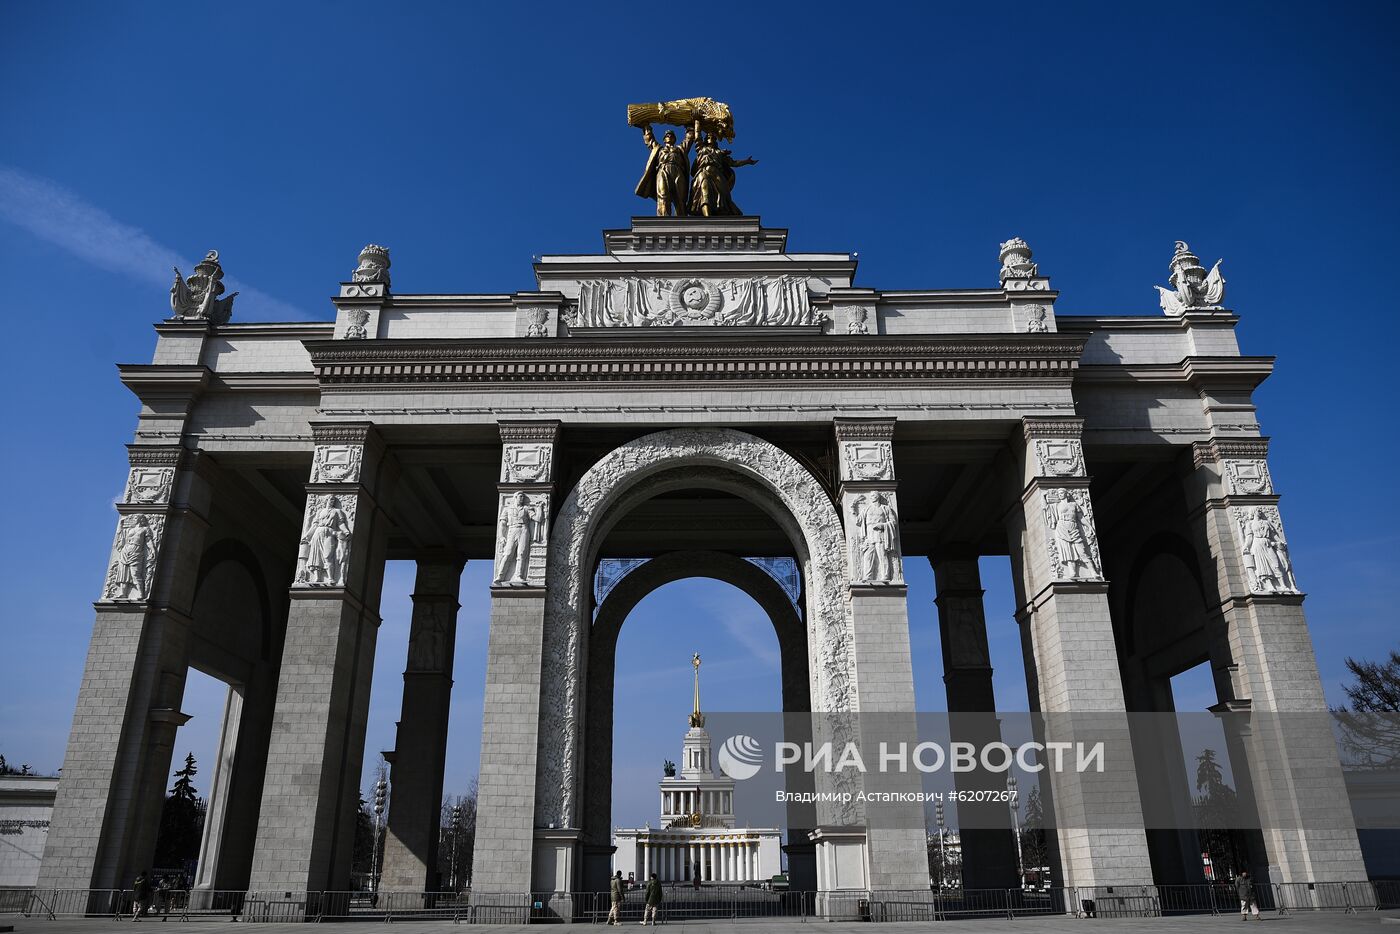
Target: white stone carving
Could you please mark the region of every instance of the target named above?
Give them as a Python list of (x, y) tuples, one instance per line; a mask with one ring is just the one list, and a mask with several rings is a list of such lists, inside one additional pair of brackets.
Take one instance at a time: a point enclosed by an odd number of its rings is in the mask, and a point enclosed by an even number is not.
[(194, 267), (194, 271), (186, 282), (178, 269), (174, 268), (175, 278), (170, 293), (172, 320), (206, 320), (217, 325), (225, 324), (230, 318), (234, 299), (238, 293), (234, 292), (226, 297), (220, 297), (225, 290), (222, 280), (224, 274), (217, 251), (210, 250), (204, 259)]
[(608, 511), (652, 475), (666, 468), (692, 468), (730, 477), (780, 508), (774, 516), (804, 543), (809, 555), (804, 568), (813, 708), (831, 713), (857, 710), (848, 568), (842, 524), (823, 487), (795, 459), (770, 443), (734, 429), (673, 429), (639, 438), (611, 451), (588, 470), (562, 503), (551, 534), (544, 632), (544, 659), (541, 719), (550, 726), (543, 735), (537, 787), (537, 825), (574, 826), (582, 693), (580, 682), (581, 657), (591, 619), (589, 575), (601, 525)]
[(891, 442), (875, 440), (842, 441), (841, 452), (842, 480), (886, 481), (894, 479)]
[(1266, 460), (1260, 459), (1225, 459), (1224, 464), (1224, 475), (1227, 495), (1268, 495), (1274, 492)]
[(1026, 305), (1027, 319), (1026, 329), (1028, 333), (1045, 333), (1049, 331), (1046, 306), (1038, 304)]
[(820, 323), (822, 317), (812, 308), (806, 277), (781, 275), (744, 279), (719, 280), (695, 278), (675, 280), (629, 278), (581, 281), (579, 301), (565, 317), (570, 327), (721, 326), (794, 326)]
[(132, 467), (130, 471), (123, 499), (123, 503), (148, 505), (169, 503), (173, 484), (174, 467)]
[(109, 564), (103, 591), (103, 599), (108, 601), (133, 602), (147, 600), (151, 595), (156, 564), (165, 525), (165, 516), (138, 513), (124, 516), (119, 521), (109, 559)]
[(362, 340), (368, 338), (367, 325), (370, 318), (369, 310), (361, 308), (352, 308), (347, 313), (348, 324), (342, 339)]
[(1054, 579), (1058, 581), (1102, 580), (1102, 566), (1088, 490), (1050, 489), (1043, 492), (1044, 512), (1047, 535), (1047, 548)]
[(853, 335), (866, 335), (870, 334), (869, 322), (870, 310), (864, 306), (855, 305), (847, 307), (847, 333)]
[(1083, 476), (1085, 472), (1082, 445), (1078, 439), (1036, 439), (1034, 447), (1040, 476), (1060, 477), (1073, 476)]
[(380, 245), (369, 244), (362, 249), (358, 257), (358, 264), (352, 275), (352, 281), (356, 283), (381, 283), (387, 288), (390, 284), (389, 268), (391, 264), (388, 250)]
[(363, 453), (363, 445), (316, 445), (314, 454), (310, 482), (315, 483), (348, 483), (359, 482)]
[(358, 497), (354, 494), (310, 494), (307, 500), (304, 524), (299, 547), (295, 585), (308, 587), (342, 587), (346, 585)]
[(885, 491), (854, 493), (849, 498), (847, 527), (849, 532), (850, 575), (853, 584), (903, 584), (902, 563), (898, 520), (894, 493)]
[(504, 483), (537, 483), (551, 481), (552, 445), (548, 443), (520, 443), (504, 445), (500, 481)]
[(1005, 285), (1008, 280), (1027, 280), (1038, 276), (1038, 265), (1031, 261), (1032, 251), (1023, 239), (1017, 237), (1001, 243), (999, 258), (1002, 265), (998, 277), (1004, 287), (1011, 288)]
[(1256, 594), (1299, 593), (1296, 582), (1278, 508), (1274, 506), (1232, 507), (1231, 512), (1250, 591)]
[(524, 312), (527, 323), (525, 337), (538, 338), (549, 336), (547, 325), (549, 313), (548, 308), (528, 308)]
[(528, 494), (524, 492), (500, 494), (494, 584), (510, 586), (544, 586), (549, 517), (549, 494)]
[(1154, 286), (1159, 292), (1161, 308), (1168, 316), (1181, 316), (1186, 310), (1199, 309), (1220, 309), (1225, 291), (1225, 280), (1220, 271), (1222, 260), (1218, 260), (1208, 273), (1200, 264), (1199, 258), (1191, 252), (1186, 242), (1176, 240), (1176, 248), (1170, 264), (1170, 281), (1172, 289)]

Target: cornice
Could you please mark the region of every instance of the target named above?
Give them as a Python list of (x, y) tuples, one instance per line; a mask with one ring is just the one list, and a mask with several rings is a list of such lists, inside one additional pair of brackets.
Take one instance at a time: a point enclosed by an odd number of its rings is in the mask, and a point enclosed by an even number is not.
[(887, 441), (892, 440), (895, 424), (895, 420), (876, 420), (866, 419), (854, 420), (839, 418), (834, 421), (835, 437), (840, 441)]
[(564, 383), (642, 381), (674, 382), (695, 381), (875, 381), (917, 379), (1023, 380), (1073, 377), (1085, 341), (1060, 335), (984, 335), (941, 337), (773, 338), (715, 336), (712, 331), (702, 335), (640, 341), (583, 339), (551, 340), (531, 339), (321, 341), (305, 343), (321, 385), (455, 383)]
[(121, 382), (140, 398), (145, 399), (160, 396), (183, 396), (196, 394), (207, 387), (212, 377), (212, 371), (204, 365), (187, 366), (146, 364), (142, 365), (119, 364), (117, 368)]
[(498, 426), (502, 443), (553, 443), (557, 441), (561, 423), (557, 420), (544, 420), (542, 421), (501, 421)]
[(1177, 363), (1143, 364), (1082, 364), (1077, 368), (1076, 383), (1184, 383), (1194, 386), (1208, 384), (1215, 386), (1234, 384), (1240, 388), (1251, 390), (1258, 387), (1273, 371), (1275, 356), (1250, 356), (1200, 357), (1185, 357)]

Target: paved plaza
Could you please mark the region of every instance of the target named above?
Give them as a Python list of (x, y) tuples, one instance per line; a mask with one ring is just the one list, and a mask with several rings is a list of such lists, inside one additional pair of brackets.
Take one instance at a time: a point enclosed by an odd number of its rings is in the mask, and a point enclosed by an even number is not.
[[(1062, 917), (1007, 920), (991, 919), (933, 922), (907, 922), (896, 925), (900, 932), (932, 931), (941, 934), (996, 934), (1043, 931), (1156, 932), (1179, 934), (1237, 929), (1241, 924), (1237, 915), (1201, 915), (1163, 918), (1079, 919)], [(1352, 915), (1332, 912), (1294, 913), (1282, 916), (1267, 912), (1260, 923), (1268, 930), (1304, 934), (1373, 929), (1400, 931), (1400, 912), (1386, 911)], [(664, 925), (675, 934), (722, 934), (739, 929), (750, 934), (787, 934), (819, 927), (827, 934), (870, 931), (870, 925), (857, 922), (783, 921), (691, 921)], [(128, 931), (130, 922), (101, 919), (42, 921), (20, 918), (12, 921), (0, 915), (0, 928), (13, 923), (16, 934), (111, 934)], [(485, 934), (506, 934), (540, 928), (526, 925), (455, 925), (448, 921), (394, 922), (394, 930), (400, 934), (449, 930), (459, 932), (481, 931)], [(229, 922), (171, 922), (184, 934), (225, 931)], [(260, 934), (294, 934), (305, 929), (296, 923), (258, 924)], [(142, 923), (161, 924), (157, 919)]]

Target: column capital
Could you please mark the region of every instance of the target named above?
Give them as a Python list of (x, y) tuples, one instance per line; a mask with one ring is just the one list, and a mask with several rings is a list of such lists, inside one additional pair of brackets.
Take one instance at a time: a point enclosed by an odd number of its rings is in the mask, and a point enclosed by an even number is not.
[(1251, 438), (1224, 438), (1214, 437), (1204, 441), (1192, 442), (1193, 464), (1197, 468), (1213, 463), (1219, 463), (1232, 459), (1263, 459), (1267, 457), (1270, 440), (1267, 436)]
[(553, 444), (557, 442), (561, 424), (558, 420), (522, 421), (511, 420), (497, 422), (503, 444), (532, 442)]
[(1022, 429), (1024, 438), (1028, 443), (1038, 439), (1080, 439), (1083, 433), (1084, 419), (1075, 417), (1035, 416), (1022, 416)]
[(833, 424), (837, 441), (891, 441), (896, 423), (894, 419), (873, 419), (835, 418)]

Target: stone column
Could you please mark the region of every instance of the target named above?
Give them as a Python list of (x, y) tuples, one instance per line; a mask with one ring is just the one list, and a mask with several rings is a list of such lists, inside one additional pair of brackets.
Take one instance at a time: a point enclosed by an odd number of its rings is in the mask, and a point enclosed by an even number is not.
[(348, 888), (377, 631), (388, 522), (379, 508), (395, 480), (393, 465), (370, 423), (312, 425), (314, 450), (284, 646), (250, 881), (250, 890), (343, 890)]
[[(854, 627), (854, 649), (862, 747), (867, 755), (876, 755), (881, 741), (911, 743), (917, 735), (907, 607), (907, 589), (904, 578), (892, 444), (894, 421), (837, 419), (835, 425), (840, 483), (838, 497), (846, 533)], [(867, 822), (866, 835), (871, 889), (926, 890), (927, 864), (922, 804), (912, 802), (902, 805), (880, 804), (880, 819)], [(921, 792), (919, 773), (880, 772), (872, 768), (863, 778), (866, 792)], [(835, 832), (822, 836), (826, 846), (850, 846), (854, 840), (848, 833)]]
[[(1020, 505), (1008, 514), (1008, 532), (1031, 704), (1046, 717), (1047, 739), (1069, 741), (1105, 737), (1124, 749), (1110, 774), (1080, 774), (1071, 767), (1055, 774), (1048, 769), (1039, 774), (1055, 824), (1062, 884), (1070, 886), (1099, 886), (1150, 882), (1152, 877), (1136, 777), (1127, 743), (1125, 704), (1117, 655), (1081, 443), (1082, 419), (1025, 418), (1016, 446)], [(1079, 715), (1070, 731), (1069, 714)], [(1082, 715), (1100, 714), (1091, 721)]]
[(543, 632), (546, 590), (544, 585), (551, 511), (554, 448), (559, 426), (557, 422), (499, 424), (503, 443), (485, 695), (484, 700), (476, 852), (490, 856), (473, 867), (473, 891), (483, 894), (515, 893), (528, 884), (534, 891), (554, 891), (559, 879), (572, 880), (573, 848), (567, 835), (576, 828), (553, 827), (557, 817), (542, 818), (543, 828), (537, 823), (535, 811), (536, 772), (542, 743), (540, 716)]
[[(979, 749), (1001, 740), (1000, 724), (997, 718), (979, 567), (974, 551), (955, 557), (943, 557), (932, 561), (936, 582), (938, 615), (951, 741), (972, 743)], [(1007, 803), (993, 800), (981, 803), (959, 802), (957, 808), (962, 848), (962, 884), (966, 889), (1018, 888), (1015, 841)], [(953, 774), (958, 791), (1005, 792), (1006, 774), (979, 771)]]
[(188, 627), (212, 497), (212, 470), (201, 456), (174, 446), (133, 445), (114, 539), (98, 601), (95, 622), (38, 881), (39, 888), (126, 888), (136, 873), (150, 866), (170, 769), (175, 730), (189, 718), (179, 711), (188, 667)]
[(1211, 623), (1211, 659), (1229, 737), (1232, 762), (1240, 786), (1242, 801), (1250, 791), (1262, 825), (1269, 880), (1275, 882), (1345, 881), (1366, 876), (1303, 607), (1304, 595), (1296, 579), (1267, 462), (1268, 441), (1264, 438), (1215, 439), (1194, 445), (1194, 471), (1186, 488), (1194, 508), (1191, 520), (1209, 597), (1220, 602)]
[(451, 693), (460, 579), (465, 560), (453, 554), (418, 559), (402, 703), (390, 775), (391, 798), (379, 888), (384, 891), (439, 891), (437, 857)]

